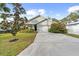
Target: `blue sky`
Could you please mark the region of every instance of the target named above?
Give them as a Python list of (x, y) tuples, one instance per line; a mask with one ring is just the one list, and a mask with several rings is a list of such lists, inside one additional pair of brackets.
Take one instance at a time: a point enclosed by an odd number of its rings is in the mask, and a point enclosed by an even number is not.
[[(46, 16), (49, 17), (47, 16), (54, 18), (61, 19), (65, 17), (71, 12), (75, 10), (79, 10), (79, 3), (22, 3), (22, 5), (25, 9), (27, 13), (27, 15), (25, 15), (26, 17), (31, 18), (38, 15), (39, 14), (44, 15), (42, 16)], [(10, 6), (9, 4), (8, 7), (12, 8), (11, 4)]]
[(68, 9), (72, 7), (73, 6), (79, 6), (79, 4), (77, 3), (27, 3), (23, 4), (23, 6), (26, 10), (30, 10), (33, 9), (31, 10), (36, 9), (44, 9), (45, 10), (45, 14), (43, 15), (54, 17), (58, 19), (61, 19), (69, 14)]

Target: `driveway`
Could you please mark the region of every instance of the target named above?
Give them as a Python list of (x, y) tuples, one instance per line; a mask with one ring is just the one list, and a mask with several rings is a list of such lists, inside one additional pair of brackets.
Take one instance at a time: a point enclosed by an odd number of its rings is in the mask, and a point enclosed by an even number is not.
[(47, 33), (38, 33), (36, 37), (34, 42), (27, 48), (18, 55), (19, 56), (79, 56), (79, 39), (78, 38), (70, 37), (72, 36), (67, 36), (63, 34)]

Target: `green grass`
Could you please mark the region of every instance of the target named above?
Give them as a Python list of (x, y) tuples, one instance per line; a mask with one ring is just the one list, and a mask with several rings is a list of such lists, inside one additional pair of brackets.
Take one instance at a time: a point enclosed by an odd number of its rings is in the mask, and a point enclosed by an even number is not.
[(16, 37), (19, 39), (20, 40), (18, 40), (14, 42), (9, 42), (12, 38), (13, 40), (13, 36), (9, 33), (5, 33), (7, 34), (0, 34), (0, 56), (14, 56), (21, 52), (22, 50), (28, 46), (33, 42), (36, 35), (36, 33), (17, 33)]
[(67, 34), (65, 35), (71, 36), (77, 38), (79, 38), (79, 35), (75, 34)]

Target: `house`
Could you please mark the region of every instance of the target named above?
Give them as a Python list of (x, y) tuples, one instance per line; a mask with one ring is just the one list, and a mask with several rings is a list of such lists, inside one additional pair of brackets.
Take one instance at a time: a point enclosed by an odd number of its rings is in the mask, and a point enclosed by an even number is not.
[[(48, 30), (50, 27), (52, 23), (52, 20), (49, 19), (44, 17), (44, 16), (39, 15), (29, 20), (26, 24), (33, 27), (34, 28), (35, 27), (38, 32), (48, 32)], [(74, 22), (70, 22), (66, 25), (67, 31), (68, 29), (68, 33), (73, 34), (79, 34), (79, 19), (77, 19), (78, 21)]]
[(69, 34), (79, 34), (79, 21), (75, 22), (72, 22), (67, 24), (66, 28), (67, 28)]
[(52, 20), (50, 20), (44, 17), (44, 16), (39, 15), (29, 20), (26, 24), (33, 27), (33, 29), (34, 27), (36, 31), (37, 29), (37, 32), (48, 32), (48, 28), (49, 29), (52, 22)]

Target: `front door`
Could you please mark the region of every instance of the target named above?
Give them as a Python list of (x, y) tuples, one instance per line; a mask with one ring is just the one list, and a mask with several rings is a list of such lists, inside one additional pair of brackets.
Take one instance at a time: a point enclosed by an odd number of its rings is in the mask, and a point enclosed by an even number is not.
[(35, 31), (37, 31), (37, 24), (35, 24), (34, 27)]

